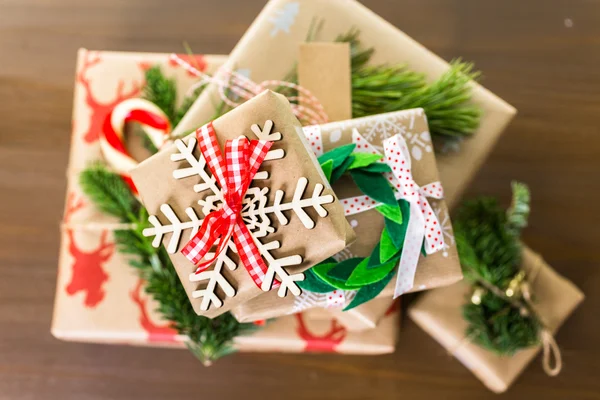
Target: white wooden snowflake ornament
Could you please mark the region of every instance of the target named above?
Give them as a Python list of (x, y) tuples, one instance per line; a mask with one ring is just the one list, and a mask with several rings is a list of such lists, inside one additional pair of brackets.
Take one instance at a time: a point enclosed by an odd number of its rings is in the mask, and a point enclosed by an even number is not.
[[(280, 241), (274, 241), (260, 241), (275, 231), (270, 215), (276, 218), (280, 225), (288, 225), (289, 219), (284, 212), (291, 212), (297, 216), (307, 230), (315, 227), (315, 222), (305, 210), (312, 207), (321, 218), (329, 215), (323, 205), (334, 202), (333, 195), (323, 195), (324, 185), (316, 184), (312, 193), (305, 196), (308, 179), (302, 176), (297, 181), (292, 201), (284, 202), (285, 191), (276, 189), (273, 201), (269, 206), (268, 188), (250, 187), (246, 193), (241, 213), (242, 218), (253, 237), (261, 255), (268, 267), (261, 289), (266, 292), (272, 288), (276, 279), (279, 283), (278, 294), (281, 298), (286, 295), (288, 290), (295, 296), (301, 295), (301, 291), (296, 282), (305, 279), (302, 273), (289, 275), (284, 268), (301, 264), (302, 260), (301, 254), (278, 258), (271, 252), (281, 247)], [(175, 144), (177, 152), (171, 155), (171, 160), (175, 162), (185, 161), (187, 165), (173, 171), (173, 177), (177, 180), (195, 176), (200, 178), (200, 182), (193, 186), (194, 193), (210, 192), (197, 201), (203, 216), (219, 209), (223, 200), (223, 196), (214, 176), (210, 172), (202, 155), (195, 157), (196, 138), (191, 137), (185, 140), (177, 140)], [(219, 287), (226, 297), (233, 297), (237, 292), (222, 274), (223, 266), (235, 271), (238, 265), (230, 256), (237, 252), (233, 239), (230, 239), (226, 251), (222, 251), (211, 267), (204, 272), (190, 274), (189, 279), (193, 282), (206, 282), (206, 286), (192, 293), (192, 298), (202, 298), (200, 309), (206, 311), (211, 305), (217, 308), (222, 307), (223, 301), (215, 291)], [(173, 254), (178, 250), (180, 240), (184, 231), (188, 231), (190, 239), (197, 233), (203, 222), (191, 206), (185, 210), (186, 218), (179, 218), (168, 204), (163, 204), (159, 209), (169, 222), (163, 225), (155, 215), (148, 217), (152, 227), (143, 231), (144, 236), (155, 236), (152, 243), (155, 248), (161, 244), (165, 234), (172, 233), (166, 246), (168, 253)], [(262, 128), (255, 124), (250, 129), (261, 140), (277, 141), (282, 139), (281, 133), (272, 131), (274, 122), (267, 120)], [(268, 151), (265, 162), (285, 158), (285, 152), (280, 148)], [(260, 171), (255, 175), (254, 180), (268, 179), (268, 172)], [(205, 256), (210, 259), (214, 254), (209, 253)]]

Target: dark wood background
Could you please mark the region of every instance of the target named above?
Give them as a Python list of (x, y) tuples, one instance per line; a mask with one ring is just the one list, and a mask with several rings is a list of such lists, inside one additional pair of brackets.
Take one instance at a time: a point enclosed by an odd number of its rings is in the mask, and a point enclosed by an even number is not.
[[(184, 39), (199, 53), (228, 53), (265, 2), (261, 0), (128, 0), (0, 0), (0, 399), (190, 399), (277, 398), (298, 399), (336, 397), (350, 399), (495, 399), (465, 368), (405, 317), (396, 354), (382, 357), (238, 354), (205, 369), (184, 351), (63, 343), (49, 334), (56, 274), (59, 225), (64, 199), (76, 49), (82, 46), (98, 50), (180, 51)], [(520, 112), (471, 186), (470, 194), (486, 193), (508, 199), (510, 179), (528, 182), (533, 192), (533, 215), (524, 239), (562, 273), (574, 281), (589, 296), (557, 335), (564, 357), (564, 370), (557, 379), (545, 376), (537, 358), (508, 393), (506, 398), (600, 399), (600, 317), (599, 233), (600, 163), (600, 2), (596, 0), (363, 0), (366, 5), (448, 60), (459, 55), (474, 62), (485, 74), (484, 85), (515, 106)]]

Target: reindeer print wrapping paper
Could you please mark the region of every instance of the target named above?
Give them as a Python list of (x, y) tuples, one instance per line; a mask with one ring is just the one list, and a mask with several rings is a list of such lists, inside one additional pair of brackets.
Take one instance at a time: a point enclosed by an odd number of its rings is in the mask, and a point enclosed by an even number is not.
[[(67, 174), (69, 179), (63, 224), (54, 312), (51, 330), (54, 337), (70, 341), (184, 348), (183, 339), (155, 312), (156, 304), (144, 291), (144, 283), (127, 263), (126, 258), (117, 252), (111, 230), (112, 218), (95, 209), (82, 193), (77, 182), (78, 173), (89, 163), (101, 159), (98, 137), (98, 121), (103, 120), (113, 104), (130, 96), (138, 96), (143, 83), (144, 69), (160, 63), (168, 76), (175, 77), (181, 94), (194, 82), (194, 78), (168, 62), (169, 54), (94, 52), (83, 49), (79, 52), (76, 74), (70, 164)], [(320, 310), (314, 315), (307, 313), (278, 319), (252, 335), (237, 338), (236, 347), (241, 351), (303, 352), (307, 351), (336, 352), (350, 354), (380, 354), (393, 352), (397, 335), (399, 310), (393, 306), (377, 328), (361, 333), (350, 332), (332, 317), (324, 316)], [(198, 56), (196, 62), (211, 73), (223, 63), (226, 57), (217, 55)]]
[[(135, 273), (129, 266), (126, 259), (116, 251), (112, 231), (117, 227), (113, 218), (97, 210), (83, 194), (78, 182), (79, 173), (88, 165), (102, 158), (99, 142), (99, 133), (105, 120), (113, 107), (125, 99), (141, 96), (145, 71), (152, 66), (159, 65), (165, 74), (176, 81), (179, 96), (183, 96), (197, 79), (169, 60), (169, 54), (102, 52), (81, 49), (78, 54), (75, 81), (70, 160), (67, 172), (68, 183), (66, 204), (61, 233), (62, 237), (59, 258), (59, 266), (52, 331), (58, 336), (68, 338), (73, 335), (83, 340), (89, 335), (94, 336), (89, 330), (93, 324), (110, 324), (110, 331), (134, 333), (141, 339), (153, 340), (157, 337), (173, 337), (174, 332), (151, 311), (156, 307), (145, 294)], [(227, 56), (215, 55), (194, 55), (194, 63), (212, 74), (225, 60)], [(114, 318), (116, 309), (123, 318)]]

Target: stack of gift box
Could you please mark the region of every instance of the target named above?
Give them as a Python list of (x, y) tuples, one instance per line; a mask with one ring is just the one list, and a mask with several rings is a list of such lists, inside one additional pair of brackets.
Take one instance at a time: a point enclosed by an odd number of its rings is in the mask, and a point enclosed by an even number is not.
[[(184, 347), (188, 337), (165, 318), (154, 290), (147, 290), (146, 276), (130, 266), (133, 255), (122, 250), (117, 231), (136, 230), (164, 252), (169, 268), (173, 268), (197, 318), (217, 318), (229, 312), (238, 322), (256, 324), (255, 331), (234, 337), (233, 345), (238, 351), (333, 352), (352, 354), (381, 354), (394, 352), (400, 326), (399, 295), (428, 290), (409, 310), (412, 318), (454, 354), (493, 390), (504, 391), (537, 352), (535, 347), (507, 361), (468, 343), (463, 346), (464, 330), (460, 309), (465, 289), (449, 212), (516, 112), (514, 108), (475, 82), (468, 82), (469, 102), (479, 110), (478, 126), (463, 141), (436, 141), (435, 122), (425, 106), (369, 115), (356, 109), (355, 70), (350, 62), (357, 49), (339, 38), (350, 31), (359, 35), (362, 48), (371, 49), (368, 65), (402, 65), (432, 83), (453, 67), (356, 1), (270, 0), (229, 56), (133, 53), (79, 50), (77, 62), (71, 149), (52, 333), (60, 339), (118, 344)], [(80, 177), (83, 170), (99, 163), (119, 174), (148, 213), (139, 230), (95, 205)], [(537, 282), (538, 301), (554, 332), (581, 300), (579, 291), (544, 264)], [(160, 107), (142, 101), (150, 71), (159, 71), (173, 84), (174, 104), (182, 104), (187, 94), (201, 92), (175, 125)], [(160, 150), (149, 153), (137, 128)], [(524, 262), (541, 263), (528, 249)]]

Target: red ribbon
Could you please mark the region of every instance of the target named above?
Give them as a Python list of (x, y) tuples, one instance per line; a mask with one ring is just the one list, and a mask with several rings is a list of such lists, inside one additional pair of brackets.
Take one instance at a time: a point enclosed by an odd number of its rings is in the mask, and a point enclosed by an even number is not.
[[(251, 182), (265, 158), (273, 142), (262, 140), (249, 140), (245, 137), (227, 141), (225, 148), (225, 158), (221, 153), (213, 126), (211, 122), (196, 131), (198, 146), (207, 163), (210, 170), (222, 189), (223, 201), (222, 207), (206, 216), (198, 232), (185, 246), (181, 251), (192, 263), (197, 264), (196, 273), (200, 273), (208, 268), (228, 246), (229, 240), (232, 236), (238, 253), (242, 263), (257, 286), (260, 288), (268, 267), (264, 261), (256, 244), (248, 228), (242, 218), (243, 199)], [(201, 261), (218, 239), (219, 243), (213, 257), (207, 260)]]

